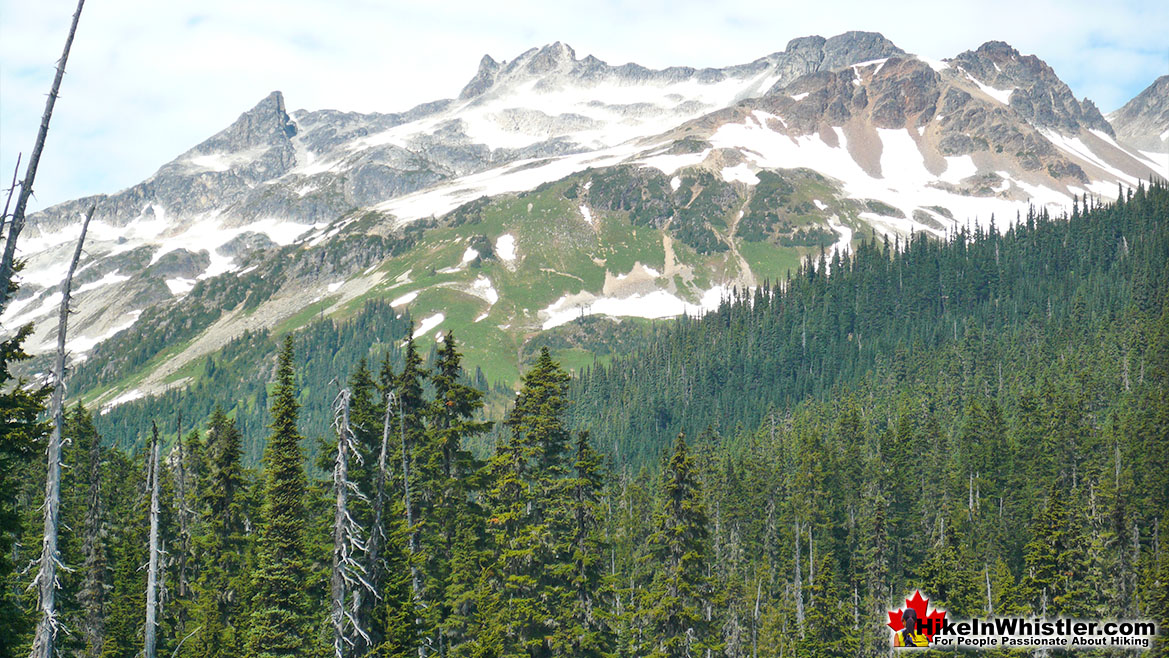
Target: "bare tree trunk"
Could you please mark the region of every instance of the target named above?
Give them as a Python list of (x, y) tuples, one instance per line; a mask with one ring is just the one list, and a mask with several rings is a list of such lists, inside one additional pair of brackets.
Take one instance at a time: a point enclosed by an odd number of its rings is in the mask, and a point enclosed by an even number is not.
[(13, 195), (17, 189), (17, 182), (22, 154), (18, 154), (17, 161), (15, 166), (11, 183), (9, 187), (3, 212), (0, 216), (0, 232), (2, 232), (3, 228), (9, 217), (9, 210)]
[(21, 184), (16, 206), (13, 213), (2, 258), (0, 262), (0, 312), (7, 306), (9, 292), (9, 285), (12, 279), (17, 239), (24, 226), (27, 203), (32, 191), (36, 172), (47, 135), (50, 120), (65, 70), (65, 67), (76, 31), (83, 6), (85, 0), (78, 0), (72, 22), (48, 97), (35, 144), (30, 157), (25, 177)]
[[(350, 492), (360, 499), (365, 499), (356, 484), (349, 480), (350, 455), (360, 463), (361, 456), (354, 443), (354, 436), (350, 426), (350, 391), (342, 388), (334, 404), (335, 425), (338, 435), (337, 454), (334, 470), (334, 485), (336, 496), (331, 584), (331, 620), (334, 630), (334, 658), (345, 658), (347, 647), (354, 647), (358, 639), (368, 645), (369, 637), (355, 615), (345, 609), (350, 588), (360, 592), (364, 589), (374, 590), (365, 577), (365, 570), (354, 557), (357, 552), (366, 549), (357, 526), (348, 509)], [(353, 611), (357, 609), (355, 597)], [(346, 632), (351, 626), (353, 634)]]
[(338, 428), (337, 456), (335, 462), (333, 483), (336, 494), (331, 581), (331, 619), (334, 630), (334, 653), (337, 658), (343, 658), (346, 640), (345, 631), (345, 608), (346, 590), (344, 573), (347, 543), (345, 535), (348, 514), (347, 505), (348, 455), (349, 439), (348, 441), (349, 390), (341, 390), (338, 400), (343, 409), (343, 416)]
[(149, 539), (149, 563), (147, 580), (144, 654), (145, 658), (156, 658), (156, 646), (158, 594), (159, 538), (159, 483), (161, 446), (156, 425), (152, 425), (151, 472), (150, 476), (151, 484), (150, 524)]
[(179, 575), (179, 598), (185, 598), (189, 593), (188, 562), (190, 557), (192, 540), (190, 530), (192, 512), (188, 495), (186, 464), (186, 459), (182, 439), (182, 416), (180, 411), (176, 421), (176, 447), (178, 454), (178, 472), (176, 480), (178, 499), (178, 519), (180, 528), (179, 549), (177, 558)]
[(95, 208), (91, 206), (84, 218), (80, 237), (62, 286), (62, 299), (59, 313), (58, 338), (54, 376), (54, 388), (51, 399), (51, 413), (53, 425), (47, 452), (47, 470), (45, 491), (43, 544), (36, 583), (38, 590), (38, 607), (41, 613), (31, 653), (32, 658), (51, 658), (54, 653), (58, 621), (56, 617), (55, 598), (57, 586), (57, 567), (61, 566), (58, 543), (58, 532), (60, 521), (60, 491), (62, 430), (64, 422), (65, 370), (67, 329), (72, 279), (81, 255), (89, 223)]
[(752, 620), (752, 658), (758, 658), (758, 628), (760, 620), (760, 608), (762, 589), (762, 581), (757, 581), (757, 592)]
[[(383, 427), (383, 434), (378, 461), (375, 491), (373, 524), (371, 528), (366, 557), (366, 570), (373, 593), (380, 591), (383, 578), (383, 566), (381, 560), (381, 548), (386, 539), (384, 525), (385, 485), (387, 473), (387, 461), (388, 445), (391, 429), (391, 396), (387, 396)], [(360, 589), (355, 594), (354, 603), (358, 624), (367, 627), (367, 616), (364, 590)], [(355, 646), (355, 655), (364, 655), (365, 647), (359, 644)], [(370, 638), (370, 645), (378, 642), (381, 638)]]

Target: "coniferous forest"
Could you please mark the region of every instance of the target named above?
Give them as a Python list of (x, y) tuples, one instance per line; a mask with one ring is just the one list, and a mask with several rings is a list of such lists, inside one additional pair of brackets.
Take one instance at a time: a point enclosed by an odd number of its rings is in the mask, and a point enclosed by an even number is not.
[[(458, 338), (448, 332), (436, 349), (413, 344), (409, 323), (375, 302), (348, 324), (328, 322), (289, 336), (247, 335), (206, 366), (200, 387), (168, 394), (153, 417), (106, 417), (72, 402), (65, 416), (55, 623), (58, 654), (98, 658), (319, 656), (516, 657), (798, 657), (887, 655), (890, 644), (887, 613), (917, 588), (957, 618), (1007, 614), (1156, 620), (1161, 631), (1151, 655), (1169, 656), (1169, 541), (1162, 537), (1169, 507), (1169, 188), (1154, 184), (1123, 192), (1116, 204), (1078, 203), (1067, 216), (1031, 213), (1004, 231), (960, 231), (947, 240), (867, 241), (846, 256), (812, 258), (788, 278), (733, 295), (715, 313), (654, 324), (627, 355), (572, 377), (543, 349), (506, 412), (493, 421), (483, 409), (492, 392), (480, 374), (463, 371)], [(10, 368), (23, 358), (24, 330), (0, 346), (0, 656), (28, 655), (40, 620), (31, 564), (41, 555), (49, 390), (15, 380)], [(276, 360), (248, 360), (256, 340), (279, 345)]]

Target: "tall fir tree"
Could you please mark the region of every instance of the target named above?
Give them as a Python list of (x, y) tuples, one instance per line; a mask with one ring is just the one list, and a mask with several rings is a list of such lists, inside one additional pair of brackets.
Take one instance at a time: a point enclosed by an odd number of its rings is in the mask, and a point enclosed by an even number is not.
[[(48, 425), (38, 418), (43, 411), (50, 391), (49, 387), (27, 388), (26, 382), (12, 374), (12, 366), (29, 358), (22, 345), (34, 328), (31, 324), (18, 329), (16, 334), (0, 342), (0, 583), (7, 584), (14, 573), (13, 548), (22, 532), (21, 516), (16, 504), (22, 474), (39, 451), (38, 443), (47, 435)], [(5, 587), (0, 591), (0, 656), (15, 655), (18, 644), (29, 629), (29, 617), (19, 603), (15, 588)]]
[(607, 547), (603, 535), (601, 501), (605, 480), (605, 474), (600, 455), (590, 446), (588, 432), (577, 432), (573, 447), (571, 476), (563, 484), (564, 495), (554, 512), (554, 523), (559, 529), (555, 555), (561, 556), (553, 568), (552, 576), (559, 582), (554, 603), (556, 626), (550, 645), (555, 654), (576, 656), (582, 658), (599, 658), (610, 655), (614, 648), (614, 638), (610, 623), (610, 610), (613, 603), (611, 587), (605, 576), (604, 563)]
[(702, 489), (694, 458), (690, 455), (684, 435), (680, 433), (675, 442), (673, 452), (661, 475), (660, 502), (654, 518), (655, 532), (649, 537), (647, 558), (653, 561), (655, 575), (643, 602), (650, 625), (648, 655), (654, 658), (682, 658), (701, 655), (708, 650), (717, 651), (720, 644), (720, 633), (708, 614), (714, 595), (711, 581), (708, 519), (704, 508)]
[(428, 409), (426, 436), (419, 454), (420, 483), (429, 511), (422, 544), (426, 552), (425, 588), (433, 602), (432, 624), (436, 627), (436, 650), (445, 654), (455, 645), (467, 642), (463, 618), (466, 611), (456, 609), (466, 604), (465, 595), (473, 590), (478, 573), (467, 568), (479, 561), (482, 555), (482, 532), (473, 529), (482, 525), (482, 510), (478, 500), (482, 492), (483, 465), (467, 447), (467, 442), (477, 438), (491, 428), (492, 423), (474, 419), (483, 409), (483, 393), (464, 383), (465, 374), (461, 364), (462, 359), (453, 332), (447, 332), (438, 348), (431, 378), (435, 396)]
[(252, 578), (251, 612), (245, 642), (245, 654), (258, 658), (307, 655), (312, 631), (305, 590), (310, 568), (306, 543), (306, 494), (307, 484), (297, 422), (299, 406), (296, 399), (293, 345), (291, 336), (286, 336), (280, 355), (271, 411), (271, 431), (264, 457), (264, 495), (261, 524), (258, 532), (256, 570)]
[(244, 517), (239, 498), (246, 483), (241, 461), (242, 438), (234, 421), (227, 416), (221, 407), (215, 407), (208, 423), (206, 449), (206, 471), (198, 489), (201, 526), (195, 540), (199, 575), (193, 586), (193, 624), (197, 629), (184, 647), (183, 655), (189, 658), (232, 658), (238, 655), (238, 646), (244, 635), (238, 615), (242, 608), (245, 586), (243, 568), (245, 536)]
[(509, 433), (490, 460), (489, 520), (488, 525), (496, 555), (490, 577), (480, 584), (497, 590), (504, 605), (487, 604), (492, 595), (481, 592), (479, 597), (483, 604), (494, 609), (498, 617), (478, 621), (491, 628), (502, 638), (502, 656), (546, 656), (550, 653), (549, 638), (554, 614), (550, 607), (552, 589), (563, 582), (554, 576), (556, 560), (554, 549), (558, 541), (547, 514), (563, 490), (564, 463), (569, 434), (563, 416), (567, 403), (566, 395), (569, 376), (553, 361), (547, 348), (543, 348), (534, 366), (526, 373), (515, 405), (504, 423)]

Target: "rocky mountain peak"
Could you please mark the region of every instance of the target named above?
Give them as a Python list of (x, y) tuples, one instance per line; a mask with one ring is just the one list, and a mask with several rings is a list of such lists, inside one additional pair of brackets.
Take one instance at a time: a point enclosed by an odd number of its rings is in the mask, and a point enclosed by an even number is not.
[(1006, 98), (1006, 103), (1035, 126), (1073, 135), (1081, 129), (1095, 129), (1114, 136), (1113, 130), (1095, 105), (1088, 100), (1078, 101), (1070, 89), (1047, 63), (1033, 55), (1023, 55), (1016, 49), (1003, 41), (988, 41), (975, 50), (961, 53), (951, 62), (961, 74), (968, 76), (982, 87), (983, 91), (999, 99)]
[(1121, 108), (1109, 116), (1117, 136), (1122, 142), (1143, 150), (1165, 153), (1169, 151), (1169, 74), (1160, 77)]
[(871, 32), (851, 31), (829, 38), (816, 35), (797, 38), (789, 41), (784, 52), (776, 54), (778, 80), (767, 93), (774, 93), (785, 88), (800, 77), (816, 73), (836, 71), (863, 62), (893, 57), (905, 57), (906, 53), (879, 33)]
[(570, 46), (558, 41), (543, 47), (527, 58), (525, 68), (528, 73), (535, 75), (541, 75), (558, 69), (576, 61), (575, 52)]
[(487, 54), (483, 57), (476, 75), (460, 92), (459, 98), (465, 101), (482, 95), (505, 80), (540, 78), (561, 72), (570, 74), (582, 69), (605, 64), (590, 56), (582, 60), (577, 60), (575, 51), (566, 44), (558, 41), (539, 48), (529, 49), (511, 61), (497, 62)]
[(897, 56), (905, 56), (905, 52), (879, 33), (873, 32), (851, 31), (825, 39), (822, 46), (823, 58), (820, 64), (820, 70), (836, 70), (856, 63)]
[(500, 63), (496, 62), (489, 54), (485, 54), (480, 62), (478, 70), (474, 78), (464, 86), (459, 96), (460, 99), (469, 99), (481, 94), (489, 88), (494, 82), (501, 67)]
[(296, 126), (287, 113), (284, 98), (280, 91), (273, 91), (251, 109), (245, 112), (227, 128), (197, 146), (192, 151), (199, 154), (222, 153), (233, 153), (264, 146), (273, 146), (287, 142), (297, 131)]

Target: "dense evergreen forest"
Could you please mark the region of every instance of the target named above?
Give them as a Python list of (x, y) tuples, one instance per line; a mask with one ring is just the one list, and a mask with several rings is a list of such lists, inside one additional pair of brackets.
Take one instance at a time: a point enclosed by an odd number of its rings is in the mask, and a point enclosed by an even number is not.
[[(462, 369), (456, 337), (449, 335), (428, 355), (408, 339), (408, 320), (374, 304), (350, 324), (321, 323), (294, 337), (246, 336), (205, 365), (203, 384), (136, 409), (135, 428), (158, 424), (138, 443), (106, 436), (109, 419), (73, 403), (67, 416), (58, 605), (60, 654), (99, 657), (173, 656), (742, 657), (876, 656), (888, 653), (887, 613), (916, 588), (958, 618), (1010, 613), (1155, 619), (1162, 629), (1153, 655), (1169, 655), (1169, 550), (1159, 535), (1169, 507), (1169, 188), (1156, 184), (1126, 193), (1113, 205), (1078, 204), (1067, 217), (1033, 213), (1004, 232), (959, 232), (946, 241), (867, 242), (848, 255), (810, 261), (789, 279), (734, 296), (709, 315), (657, 324), (631, 354), (572, 378), (544, 350), (526, 374), (509, 412), (494, 426), (482, 414), (487, 383)], [(27, 655), (38, 616), (27, 565), (40, 553), (46, 391), (13, 386), (7, 365), (22, 358), (20, 334), (2, 344), (0, 476), (0, 655)], [(280, 345), (275, 364), (253, 360), (260, 340)], [(330, 422), (306, 430), (301, 420), (310, 406)], [(264, 433), (263, 445), (245, 443), (243, 429)]]

